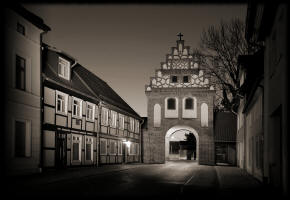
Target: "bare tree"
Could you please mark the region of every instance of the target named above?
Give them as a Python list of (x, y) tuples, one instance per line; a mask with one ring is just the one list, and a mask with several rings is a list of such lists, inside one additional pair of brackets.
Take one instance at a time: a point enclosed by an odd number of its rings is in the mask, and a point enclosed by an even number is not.
[(236, 113), (239, 103), (239, 96), (237, 95), (240, 89), (239, 81), (240, 82), (239, 74), (240, 72), (240, 67), (238, 64), (238, 55), (252, 54), (259, 46), (256, 44), (248, 44), (245, 38), (245, 26), (244, 22), (237, 18), (226, 22), (222, 20), (218, 26), (211, 26), (202, 32), (200, 44), (200, 49), (195, 50), (197, 54), (201, 57), (201, 62), (206, 68), (206, 72), (210, 74), (212, 78), (211, 80), (214, 85), (215, 83), (216, 94), (215, 109), (221, 110), (222, 108)]

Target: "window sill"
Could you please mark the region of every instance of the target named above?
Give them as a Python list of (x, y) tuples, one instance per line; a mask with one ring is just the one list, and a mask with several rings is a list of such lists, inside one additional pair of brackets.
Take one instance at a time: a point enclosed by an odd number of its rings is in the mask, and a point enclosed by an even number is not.
[(56, 114), (60, 114), (61, 115), (67, 116), (67, 113), (58, 111), (56, 111)]

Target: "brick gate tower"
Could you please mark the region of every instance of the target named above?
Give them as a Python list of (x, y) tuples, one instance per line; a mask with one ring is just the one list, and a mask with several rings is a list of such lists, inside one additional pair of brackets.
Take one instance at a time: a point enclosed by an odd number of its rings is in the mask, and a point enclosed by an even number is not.
[(150, 84), (145, 86), (145, 91), (147, 98), (148, 131), (143, 134), (143, 161), (146, 163), (163, 163), (170, 158), (169, 147), (169, 141), (174, 138), (174, 134), (183, 130), (188, 132), (192, 132), (196, 139), (196, 147), (198, 164), (215, 165), (214, 152), (213, 121), (213, 107), (215, 92), (213, 84), (212, 86), (210, 76), (206, 74), (206, 68), (201, 65), (198, 55), (190, 53), (190, 46), (184, 46), (184, 40), (181, 39), (182, 34), (179, 34), (179, 40), (177, 40), (177, 46), (171, 48), (171, 53), (166, 55), (166, 61), (161, 63), (161, 67), (155, 71), (155, 76), (150, 78)]

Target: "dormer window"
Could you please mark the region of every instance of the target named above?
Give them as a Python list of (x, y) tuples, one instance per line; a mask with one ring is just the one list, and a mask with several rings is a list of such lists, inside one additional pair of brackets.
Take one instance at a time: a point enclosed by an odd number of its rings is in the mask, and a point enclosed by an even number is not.
[(172, 76), (171, 79), (172, 84), (173, 83), (177, 83), (178, 79), (177, 80), (177, 76)]
[(67, 80), (71, 79), (70, 78), (70, 62), (60, 57), (59, 56), (58, 69), (58, 75), (63, 78)]
[(17, 25), (17, 32), (18, 32), (23, 35), (25, 35), (25, 27), (21, 24), (18, 22)]

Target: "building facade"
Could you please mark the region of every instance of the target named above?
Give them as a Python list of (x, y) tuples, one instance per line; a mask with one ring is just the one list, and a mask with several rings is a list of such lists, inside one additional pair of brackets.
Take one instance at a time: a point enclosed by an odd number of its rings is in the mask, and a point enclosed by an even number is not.
[[(246, 122), (251, 123), (252, 118), (262, 121), (262, 127), (257, 127), (257, 131), (263, 129), (264, 136), (261, 143), (263, 151), (261, 158), (261, 171), (260, 173), (263, 178), (264, 182), (286, 195), (289, 195), (289, 133), (289, 77), (289, 57), (287, 56), (289, 51), (288, 4), (283, 4), (271, 3), (259, 4), (251, 2), (248, 6), (246, 26), (246, 38), (248, 42), (261, 44), (264, 49), (263, 62), (262, 67), (264, 70), (264, 78), (262, 87), (256, 90), (256, 100), (253, 99), (253, 106), (257, 105), (257, 109), (262, 110), (262, 120), (260, 111), (257, 116), (255, 111), (251, 112), (251, 107), (248, 111), (248, 118), (244, 117)], [(260, 152), (258, 147), (256, 151), (251, 147), (255, 142), (250, 139), (244, 147), (244, 154), (249, 156), (254, 154), (254, 152)], [(253, 164), (245, 162), (243, 166), (251, 171), (254, 168), (248, 167)], [(245, 136), (248, 130), (245, 130)], [(261, 101), (261, 94), (263, 97)]]
[(206, 72), (206, 70), (200, 63), (198, 56), (190, 53), (190, 47), (184, 45), (184, 41), (180, 38), (177, 42), (177, 46), (171, 48), (171, 53), (166, 55), (166, 61), (161, 63), (161, 68), (155, 71), (155, 77), (151, 77), (150, 84), (145, 86), (145, 91), (147, 98), (148, 112), (147, 129), (143, 135), (143, 142), (144, 146), (143, 153), (143, 161), (146, 163), (163, 163), (167, 160), (172, 159), (170, 144), (180, 131), (193, 133), (196, 139), (196, 149), (197, 159), (200, 164), (205, 164), (212, 165), (215, 163), (214, 154), (213, 119), (213, 105), (215, 93), (214, 87), (210, 83), (211, 78)]
[(4, 8), (5, 25), (4, 30), (4, 55), (5, 63), (4, 67), (5, 87), (5, 123), (4, 137), (5, 167), (5, 174), (18, 174), (38, 172), (40, 167), (41, 147), (41, 61), (41, 50), (42, 36), (51, 29), (44, 24), (43, 20), (20, 6), (14, 6)]
[(239, 57), (239, 62), (241, 66), (240, 80), (240, 84), (241, 88), (240, 95), (243, 97), (238, 112), (237, 124), (238, 128), (237, 136), (238, 148), (237, 157), (238, 155), (238, 166), (245, 169), (249, 173), (261, 181), (263, 181), (263, 157), (264, 147), (263, 140), (264, 142), (263, 115), (263, 86), (263, 56), (264, 50), (262, 49), (252, 55), (243, 55)]
[(237, 127), (236, 120), (236, 115), (231, 112), (218, 112), (218, 111), (214, 113), (214, 130), (215, 152), (215, 160), (216, 164), (226, 164), (235, 166), (237, 161), (236, 156), (236, 134), (237, 130), (236, 125)]
[(50, 46), (44, 44), (42, 53), (43, 57), (43, 108), (42, 140), (43, 144), (42, 153), (42, 164), (43, 168), (63, 168), (73, 166), (94, 166), (102, 164), (110, 164), (136, 162), (140, 162), (140, 123), (143, 119), (127, 104), (102, 80), (82, 66), (72, 57), (66, 53)]

